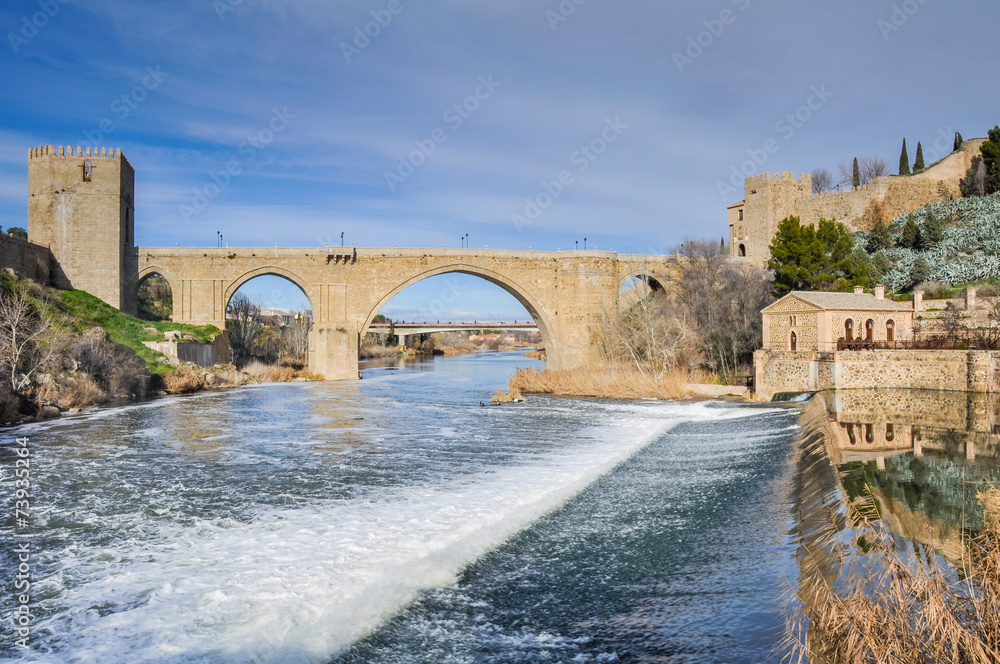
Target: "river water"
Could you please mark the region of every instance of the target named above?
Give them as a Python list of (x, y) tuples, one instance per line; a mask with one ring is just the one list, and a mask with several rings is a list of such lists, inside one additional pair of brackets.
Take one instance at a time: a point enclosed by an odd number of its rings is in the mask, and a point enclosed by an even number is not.
[(231, 391), (170, 398), (0, 432), (5, 506), (13, 513), (14, 436), (28, 436), (32, 457), (31, 527), (14, 530), (13, 514), (3, 522), (1, 571), (8, 589), (16, 573), (15, 535), (32, 547), (31, 651), (14, 647), (11, 593), (4, 594), (2, 661), (98, 663), (189, 662), (762, 662), (781, 655), (782, 605), (797, 575), (790, 531), (796, 410), (717, 403), (628, 402), (537, 396), (520, 405), (480, 407), (517, 367), (541, 364), (512, 353), (437, 358), (405, 367), (368, 368), (361, 382), (263, 385)]

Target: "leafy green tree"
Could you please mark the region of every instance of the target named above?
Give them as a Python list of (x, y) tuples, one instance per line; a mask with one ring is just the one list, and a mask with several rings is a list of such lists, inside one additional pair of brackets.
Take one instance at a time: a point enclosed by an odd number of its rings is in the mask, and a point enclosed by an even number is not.
[(988, 132), (988, 140), (984, 142), (981, 148), (981, 154), (986, 170), (986, 193), (989, 194), (1000, 191), (1000, 126), (994, 126), (996, 127)]
[(17, 238), (24, 240), (28, 239), (27, 231), (23, 228), (17, 226), (8, 228), (8, 235)]
[(900, 245), (906, 248), (918, 248), (921, 240), (919, 227), (917, 226), (914, 215), (911, 212), (908, 216), (901, 235)]
[(910, 271), (909, 278), (912, 287), (926, 281), (930, 277), (931, 271), (928, 263), (924, 255), (918, 255)]
[(892, 237), (890, 229), (883, 222), (878, 222), (869, 235), (866, 248), (869, 253), (873, 253), (889, 248), (892, 243)]
[(843, 224), (821, 218), (817, 229), (810, 225), (801, 225), (799, 217), (791, 216), (781, 221), (770, 248), (772, 257), (767, 264), (775, 274), (774, 289), (781, 294), (794, 290), (806, 290), (831, 287), (839, 277), (851, 277), (853, 264), (850, 258), (854, 243), (851, 234)]
[(857, 158), (855, 157), (853, 161), (853, 165), (852, 184), (853, 188), (859, 188), (861, 185), (861, 181), (859, 163)]
[(954, 145), (953, 148), (955, 152), (961, 149), (964, 142), (962, 136), (959, 132), (955, 133)]
[(943, 236), (944, 228), (943, 222), (939, 219), (929, 210), (920, 235), (920, 250), (926, 250), (932, 248), (940, 242)]
[(922, 149), (922, 144), (918, 140), (918, 145), (915, 157), (914, 166), (913, 164), (914, 171), (919, 171), (925, 169), (924, 159)]
[(902, 148), (899, 160), (899, 175), (911, 175), (905, 137), (903, 140)]
[(872, 279), (876, 282), (880, 281), (891, 269), (891, 263), (885, 251), (880, 250), (873, 255), (869, 265), (869, 269)]

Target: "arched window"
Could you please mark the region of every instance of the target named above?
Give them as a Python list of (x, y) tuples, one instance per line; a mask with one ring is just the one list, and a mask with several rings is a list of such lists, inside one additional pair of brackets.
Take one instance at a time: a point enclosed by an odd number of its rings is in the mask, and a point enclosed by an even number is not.
[(874, 323), (872, 319), (868, 319), (865, 324), (865, 340), (869, 341), (873, 340)]
[(795, 332), (796, 331), (792, 331), (790, 337), (790, 351), (797, 351), (797, 336)]
[(894, 341), (894, 320), (888, 320), (886, 324), (886, 337), (887, 341), (892, 342)]
[(845, 424), (850, 444), (855, 446), (857, 441), (855, 435), (854, 426), (853, 424)]
[(874, 443), (873, 425), (871, 424), (865, 424), (865, 439), (867, 443)]
[(92, 173), (92, 163), (88, 160), (83, 163), (83, 182), (90, 182)]
[(853, 340), (853, 332), (854, 324), (852, 319), (847, 319), (845, 322), (845, 340), (849, 341)]
[(738, 247), (738, 255), (741, 257), (746, 257), (746, 249), (744, 244), (740, 244)]
[(886, 433), (885, 438), (887, 442), (892, 442), (894, 439), (894, 424), (886, 424)]

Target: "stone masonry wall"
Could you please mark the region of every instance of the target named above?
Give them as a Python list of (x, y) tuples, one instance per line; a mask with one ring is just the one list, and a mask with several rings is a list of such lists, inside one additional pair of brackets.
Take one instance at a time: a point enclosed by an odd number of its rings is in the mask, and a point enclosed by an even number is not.
[(46, 285), (50, 284), (53, 258), (48, 248), (6, 235), (0, 234), (0, 269), (11, 269), (18, 277), (31, 279), (41, 284)]
[(775, 393), (832, 389), (894, 388), (954, 391), (985, 393), (1000, 391), (1000, 352), (992, 351), (918, 350), (880, 350), (825, 353), (758, 350), (755, 354), (756, 390), (761, 398), (770, 399)]

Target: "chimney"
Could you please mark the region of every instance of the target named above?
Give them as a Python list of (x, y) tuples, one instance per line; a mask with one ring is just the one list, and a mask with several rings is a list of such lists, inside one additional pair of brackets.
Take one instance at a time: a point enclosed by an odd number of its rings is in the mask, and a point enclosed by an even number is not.
[(855, 286), (854, 289), (854, 294), (863, 294), (865, 289), (861, 286)]
[(874, 291), (875, 298), (878, 300), (883, 300), (885, 293), (885, 286), (880, 284), (875, 286)]
[(915, 290), (914, 293), (914, 312), (918, 312), (922, 311), (924, 294), (924, 290)]

